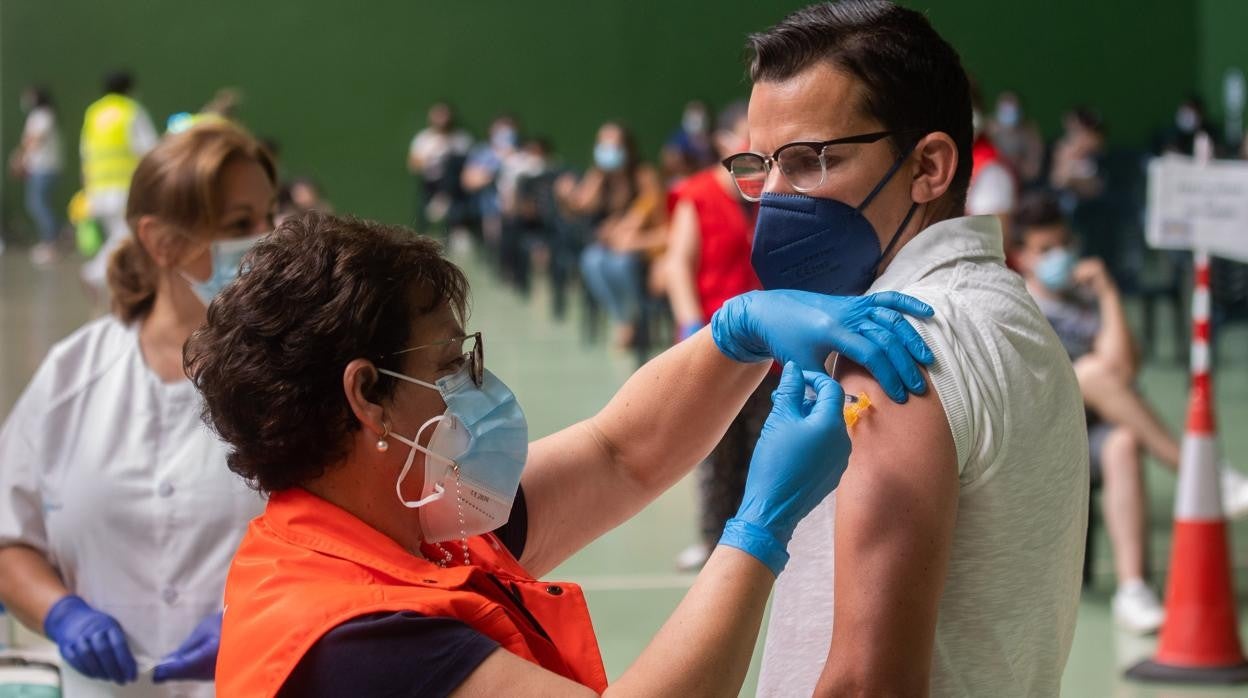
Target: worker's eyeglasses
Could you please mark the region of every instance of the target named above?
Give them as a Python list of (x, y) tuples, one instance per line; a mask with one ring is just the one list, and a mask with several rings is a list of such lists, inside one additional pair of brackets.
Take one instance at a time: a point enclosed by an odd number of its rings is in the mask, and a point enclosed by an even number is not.
[(777, 165), (785, 178), (795, 191), (804, 193), (814, 190), (823, 184), (827, 175), (828, 161), (836, 157), (835, 148), (840, 145), (873, 143), (895, 134), (890, 130), (817, 142), (791, 142), (780, 147), (770, 156), (752, 152), (745, 152), (732, 155), (723, 160), (722, 164), (730, 173), (741, 195), (747, 200), (753, 202), (760, 202), (772, 165)]
[(484, 354), (482, 336), (481, 331), (471, 334), (406, 349), (393, 353), (381, 358), (400, 355), (420, 350), (455, 346), (469, 366), (470, 374), (475, 385), (479, 388), (483, 385), (484, 371)]

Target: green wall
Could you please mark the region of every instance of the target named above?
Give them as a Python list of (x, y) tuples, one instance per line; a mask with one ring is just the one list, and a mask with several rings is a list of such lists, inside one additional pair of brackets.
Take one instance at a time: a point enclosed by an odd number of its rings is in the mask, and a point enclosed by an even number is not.
[[(340, 210), (403, 223), (411, 214), (412, 185), (403, 165), (407, 144), (431, 102), (444, 97), (458, 104), (468, 126), (479, 131), (496, 110), (515, 111), (531, 130), (549, 135), (570, 162), (584, 162), (597, 123), (617, 116), (634, 125), (647, 152), (654, 152), (678, 119), (682, 102), (697, 95), (718, 102), (748, 94), (741, 58), (744, 35), (767, 26), (804, 2), (609, 0), (590, 2), (544, 0), (438, 3), (407, 0), (338, 1), (174, 0), (0, 0), (0, 146), (7, 156), (21, 127), (17, 99), (21, 86), (34, 80), (51, 84), (60, 105), (66, 145), (75, 150), (82, 109), (96, 95), (99, 76), (113, 66), (128, 66), (139, 76), (139, 96), (159, 124), (172, 112), (198, 108), (220, 86), (239, 86), (247, 97), (240, 117), (255, 133), (279, 139), (287, 172), (317, 175)], [(1022, 90), (1048, 135), (1056, 133), (1060, 111), (1075, 102), (1101, 106), (1117, 144), (1146, 143), (1155, 126), (1167, 122), (1177, 100), (1192, 87), (1197, 75), (1197, 13), (1187, 3), (1141, 0), (1130, 4), (1081, 0), (912, 0), (906, 4), (928, 11), (937, 27), (955, 44), (989, 96), (1006, 87)], [(6, 182), (2, 217), (11, 240), (28, 228), (12, 182)]]
[(1205, 97), (1209, 111), (1220, 124), (1223, 114), (1223, 79), (1228, 68), (1238, 68), (1248, 74), (1248, 44), (1244, 37), (1245, 28), (1248, 28), (1248, 3), (1241, 0), (1201, 0), (1198, 9), (1198, 56), (1199, 90)]
[(935, 26), (957, 47), (968, 70), (977, 77), (987, 99), (1004, 89), (1015, 89), (1024, 95), (1025, 105), (1050, 139), (1059, 133), (1061, 112), (1075, 104), (1095, 106), (1104, 116), (1112, 143), (1123, 146), (1148, 145), (1157, 129), (1171, 122), (1177, 103), (1196, 86), (1196, 16), (1193, 3), (1186, 0), (1035, 0), (1013, 1), (971, 0), (929, 0), (906, 3), (914, 7), (926, 6)]
[(159, 123), (170, 113), (200, 107), (220, 85), (238, 86), (246, 95), (240, 118), (257, 134), (275, 136), (281, 143), (286, 171), (318, 175), (340, 209), (398, 222), (410, 217), (412, 184), (405, 170), (406, 149), (429, 104), (443, 97), (458, 105), (468, 126), (479, 132), (496, 110), (514, 111), (534, 130), (549, 135), (571, 160), (585, 160), (597, 125), (607, 118), (623, 118), (636, 126), (644, 146), (653, 151), (678, 118), (685, 98), (698, 94), (717, 101), (748, 94), (740, 59), (744, 33), (779, 19), (787, 8), (765, 3), (731, 2), (732, 10), (711, 17), (702, 4), (675, 8), (658, 1), (560, 2), (551, 1), (426, 3), (406, 0), (270, 2), (219, 0), (210, 3), (162, 0), (0, 0), (0, 106), (3, 110), (3, 148), (8, 152), (21, 124), (16, 100), (22, 85), (34, 79), (52, 84), (62, 109), (66, 143), (76, 143), (82, 109), (96, 94), (99, 75), (112, 66), (130, 66), (139, 78), (138, 96)]

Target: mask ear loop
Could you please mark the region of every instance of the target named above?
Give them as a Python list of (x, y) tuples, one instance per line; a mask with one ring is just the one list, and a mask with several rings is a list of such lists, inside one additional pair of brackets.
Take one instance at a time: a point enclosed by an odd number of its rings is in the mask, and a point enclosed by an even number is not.
[[(400, 502), (407, 508), (418, 508), (442, 498), (445, 493), (445, 488), (440, 482), (434, 484), (435, 491), (422, 499), (410, 501), (403, 497), (401, 487), (414, 462), (415, 451), (419, 450), (429, 457), (434, 457), (449, 463), (452, 468), (457, 468), (457, 464), (452, 460), (419, 445), (419, 440), (425, 429), (445, 418), (445, 415), (438, 415), (428, 420), (418, 429), (415, 440), (409, 440), (396, 433), (389, 434), (409, 447), (409, 453), (395, 485), (396, 494)], [(436, 385), (407, 376), (390, 370), (378, 368), (378, 373), (441, 392), (440, 388)]]
[(857, 209), (860, 213), (867, 208), (871, 202), (878, 194), (890, 181), (906, 160), (914, 151), (917, 146), (917, 142), (909, 147), (894, 163), (875, 187), (862, 202)]
[(410, 447), (408, 456), (395, 484), (396, 495), (401, 503), (408, 508), (418, 508), (442, 498), (445, 494), (445, 487), (439, 482), (434, 484), (435, 491), (422, 499), (411, 501), (404, 498), (401, 487), (412, 467), (416, 451), (419, 450), (428, 457), (433, 457), (448, 462), (454, 470), (456, 466), (454, 461), (446, 458), (419, 445), (419, 438), (426, 428), (444, 419), (446, 415), (438, 415), (425, 422), (418, 431), (415, 440), (409, 440), (395, 432), (389, 435)]
[(441, 389), (438, 385), (410, 377), (397, 372), (380, 368), (376, 368), (377, 372), (384, 375), (410, 383), (434, 390), (440, 393)]
[[(917, 147), (917, 140), (896, 160), (881, 180), (863, 201), (857, 210), (861, 213), (887, 184)], [(919, 204), (913, 201), (911, 206), (902, 222), (882, 252), (873, 270), (877, 275), (880, 266), (893, 249), (916, 212)]]
[(918, 202), (914, 202), (902, 222), (881, 254), (880, 258), (875, 267), (875, 272), (878, 274), (879, 267), (888, 256), (893, 249), (915, 214), (919, 206)]

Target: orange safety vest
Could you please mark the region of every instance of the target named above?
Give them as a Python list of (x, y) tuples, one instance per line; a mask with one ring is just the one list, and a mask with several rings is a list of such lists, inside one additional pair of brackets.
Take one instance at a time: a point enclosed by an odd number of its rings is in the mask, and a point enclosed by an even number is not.
[[(308, 650), (327, 632), (354, 617), (377, 612), (415, 612), (427, 617), (452, 617), (486, 635), (514, 654), (600, 692), (606, 689), (607, 680), (583, 592), (575, 584), (542, 582), (532, 578), (492, 533), (468, 539), (472, 566), (439, 567), (406, 551), (396, 542), (340, 508), (298, 487), (272, 495), (264, 514), (252, 521), (231, 565), (225, 591), (225, 610), (216, 674), (217, 694), (230, 697), (274, 696)], [(462, 552), (457, 544), (446, 546), (454, 552)]]

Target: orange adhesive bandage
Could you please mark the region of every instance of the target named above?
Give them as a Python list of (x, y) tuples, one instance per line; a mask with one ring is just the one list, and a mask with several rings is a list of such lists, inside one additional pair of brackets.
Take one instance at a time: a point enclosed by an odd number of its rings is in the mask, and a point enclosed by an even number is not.
[(843, 409), (843, 413), (844, 419), (847, 429), (854, 427), (861, 417), (870, 407), (871, 403), (866, 393), (860, 393), (856, 397), (847, 395), (845, 399), (845, 405)]

